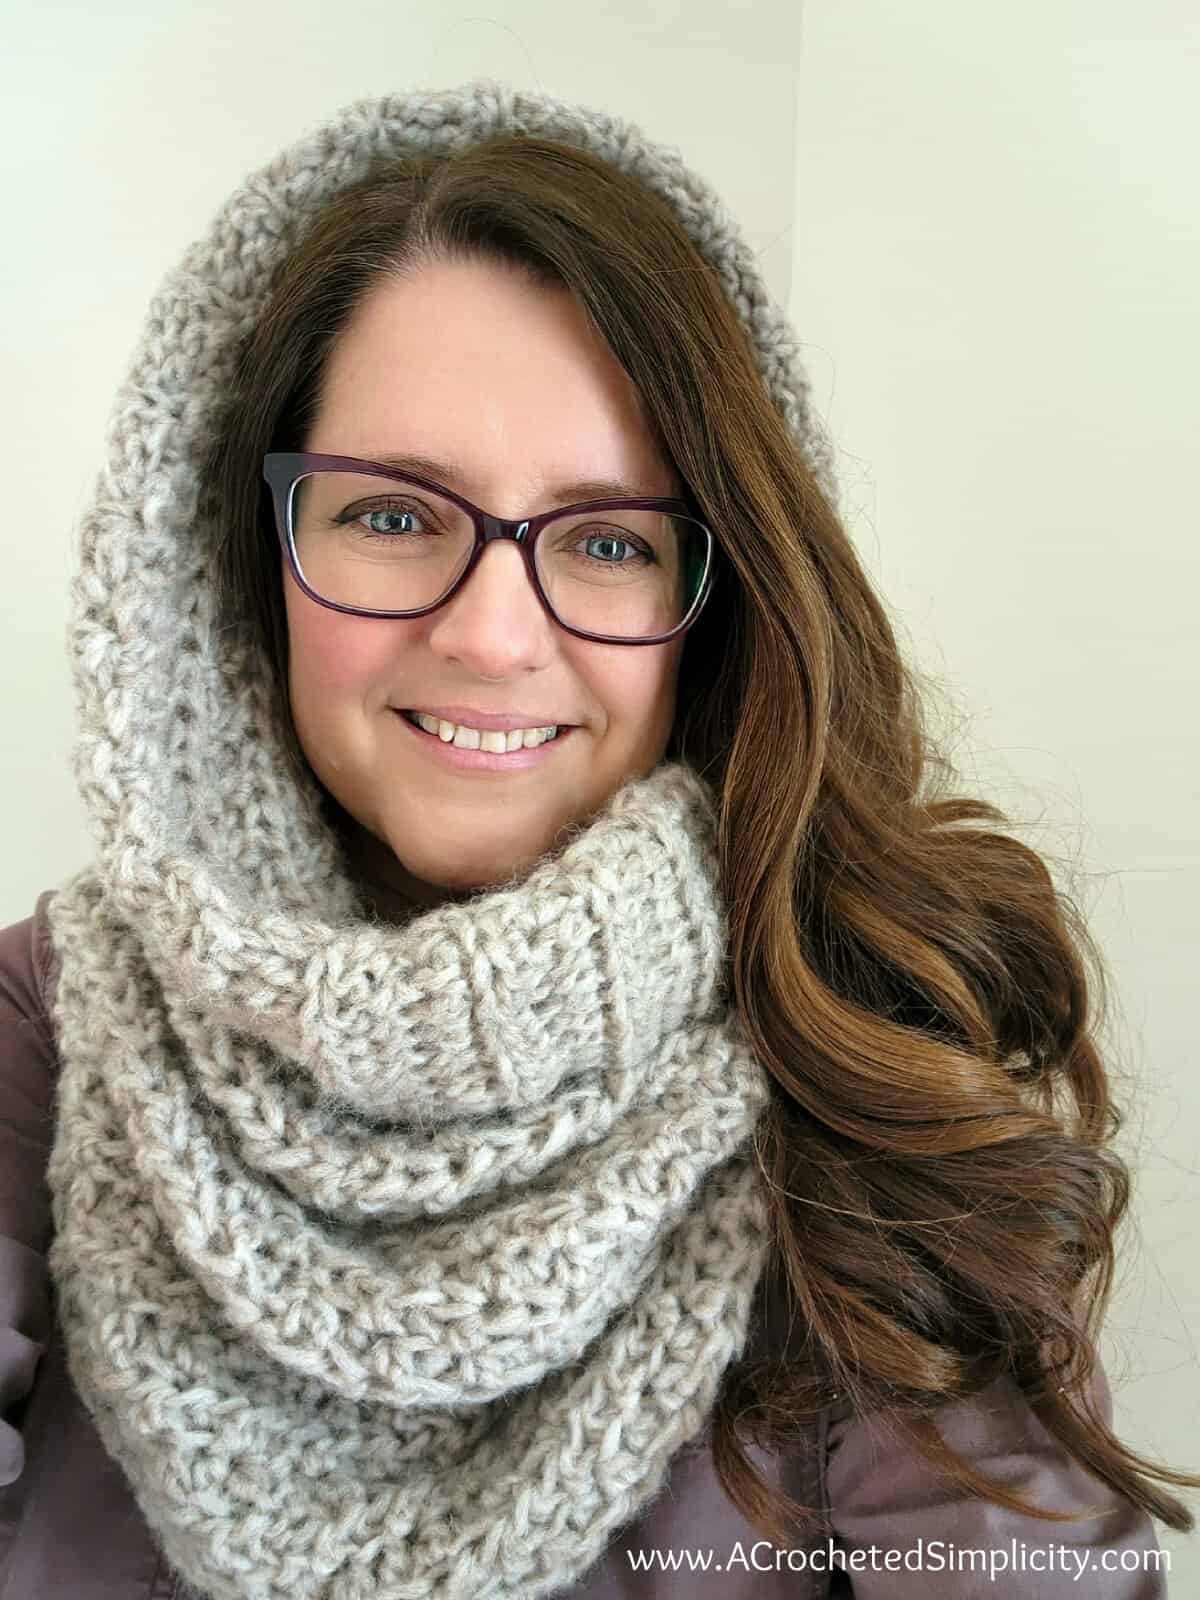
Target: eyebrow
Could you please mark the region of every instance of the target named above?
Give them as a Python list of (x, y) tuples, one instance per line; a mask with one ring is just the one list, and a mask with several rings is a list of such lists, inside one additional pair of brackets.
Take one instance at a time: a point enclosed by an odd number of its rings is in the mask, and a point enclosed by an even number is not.
[[(547, 490), (555, 505), (605, 498), (678, 498), (673, 495), (659, 495), (626, 480), (612, 478), (591, 478), (556, 483)], [(469, 474), (461, 464), (417, 453), (365, 455), (361, 457), (401, 472), (409, 472), (434, 479), (451, 487), (460, 486), (469, 479)]]

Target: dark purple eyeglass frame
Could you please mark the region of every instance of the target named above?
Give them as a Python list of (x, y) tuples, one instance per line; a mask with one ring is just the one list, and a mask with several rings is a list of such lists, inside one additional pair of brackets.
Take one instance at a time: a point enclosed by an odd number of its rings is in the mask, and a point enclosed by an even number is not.
[[(558, 508), (527, 518), (505, 519), (493, 516), (436, 481), (358, 458), (307, 452), (269, 452), (263, 457), (263, 476), (271, 492), (281, 549), (300, 588), (316, 603), (347, 614), (388, 618), (413, 617), (427, 614), (445, 605), (469, 578), (489, 541), (512, 538), (520, 548), (530, 583), (547, 614), (561, 628), (578, 637), (594, 641), (636, 646), (662, 643), (681, 634), (694, 624), (710, 595), (714, 580), (714, 537), (687, 500), (667, 498), (600, 499)], [(475, 545), (466, 567), (445, 595), (428, 606), (410, 611), (383, 611), (337, 604), (316, 593), (302, 576), (289, 526), (291, 500), (297, 480), (317, 470), (341, 470), (378, 475), (444, 496), (471, 516), (475, 530)], [(645, 639), (593, 633), (568, 625), (558, 617), (541, 586), (533, 557), (536, 540), (545, 524), (567, 512), (587, 512), (622, 508), (660, 510), (685, 516), (703, 528), (707, 539), (705, 578), (686, 617), (667, 633)]]

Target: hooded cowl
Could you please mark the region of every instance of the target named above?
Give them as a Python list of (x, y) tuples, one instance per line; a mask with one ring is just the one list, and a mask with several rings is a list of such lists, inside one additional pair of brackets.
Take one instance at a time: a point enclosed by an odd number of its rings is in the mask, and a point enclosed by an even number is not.
[(812, 434), (795, 344), (728, 212), (679, 155), (618, 118), (480, 81), (461, 89), (360, 100), (250, 174), (159, 290), (112, 417), (106, 461), (84, 520), (69, 635), (78, 724), (72, 767), (96, 838), (96, 858), (53, 897), (49, 922), (61, 965), (54, 1016), (62, 1071), (49, 1180), (55, 1221), (50, 1263), (72, 1380), (168, 1556), (198, 1595), (227, 1600), (532, 1600), (574, 1583), (661, 1487), (673, 1454), (703, 1432), (724, 1372), (744, 1350), (767, 1245), (766, 1209), (751, 1140), (769, 1090), (724, 989), (726, 921), (717, 886), (714, 799), (705, 781), (679, 760), (629, 782), (521, 878), (390, 926), (368, 917), (314, 777), (293, 778), (259, 664), (216, 623), (197, 528), (198, 476), (218, 404), (275, 269), (319, 208), (387, 153), (457, 147), (504, 130), (571, 141), (631, 172), (666, 198), (720, 275), (751, 337), (765, 382), (827, 493), (833, 486), (824, 445)]

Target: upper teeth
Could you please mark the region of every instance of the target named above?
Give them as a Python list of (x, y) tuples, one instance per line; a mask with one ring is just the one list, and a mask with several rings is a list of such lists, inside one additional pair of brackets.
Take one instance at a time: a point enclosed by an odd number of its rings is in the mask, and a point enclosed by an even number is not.
[(502, 753), (524, 747), (534, 747), (557, 734), (557, 725), (535, 728), (503, 730), (481, 730), (440, 719), (418, 711), (412, 711), (408, 714), (427, 732), (438, 735), (443, 742), (452, 742), (458, 747)]

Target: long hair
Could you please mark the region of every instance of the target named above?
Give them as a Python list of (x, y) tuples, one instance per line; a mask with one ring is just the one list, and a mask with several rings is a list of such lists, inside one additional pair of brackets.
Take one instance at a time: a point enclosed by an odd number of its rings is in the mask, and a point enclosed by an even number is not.
[(758, 370), (751, 341), (719, 277), (666, 201), (633, 177), (568, 142), (503, 134), (458, 151), (388, 157), (318, 210), (274, 274), (265, 309), (243, 341), (202, 480), (219, 614), (261, 651), (290, 760), (306, 768), (291, 716), (279, 547), (260, 467), (264, 451), (303, 449), (331, 346), (369, 290), (428, 261), (477, 259), (516, 266), (538, 283), (567, 286), (638, 388), (659, 443), (716, 536), (716, 590), (685, 642), (667, 758), (683, 758), (712, 783), (719, 805), (719, 886), (728, 910), (730, 995), (772, 1086), (753, 1146), (768, 1198), (771, 1242), (759, 1303), (789, 1324), (783, 1352), (749, 1346), (726, 1373), (712, 1416), (713, 1461), (728, 1497), (770, 1539), (783, 1540), (787, 1517), (809, 1511), (766, 1482), (744, 1452), (746, 1439), (783, 1445), (836, 1406), (845, 1414), (883, 1408), (928, 1459), (974, 1493), (1037, 1517), (1072, 1520), (1029, 1504), (977, 1472), (942, 1441), (929, 1414), (1007, 1374), (1066, 1452), (1129, 1500), (1178, 1531), (1194, 1527), (1189, 1509), (1150, 1480), (1194, 1487), (1200, 1480), (1134, 1454), (1108, 1429), (1087, 1390), (1114, 1269), (1114, 1235), (1129, 1205), (1130, 1174), (1111, 1144), (1123, 1123), (1096, 1040), (1107, 983), (1102, 957), (1073, 901), (1055, 888), (1042, 855), (1002, 831), (1009, 818), (985, 800), (964, 796), (929, 727), (929, 689), (906, 661), (845, 529)]

